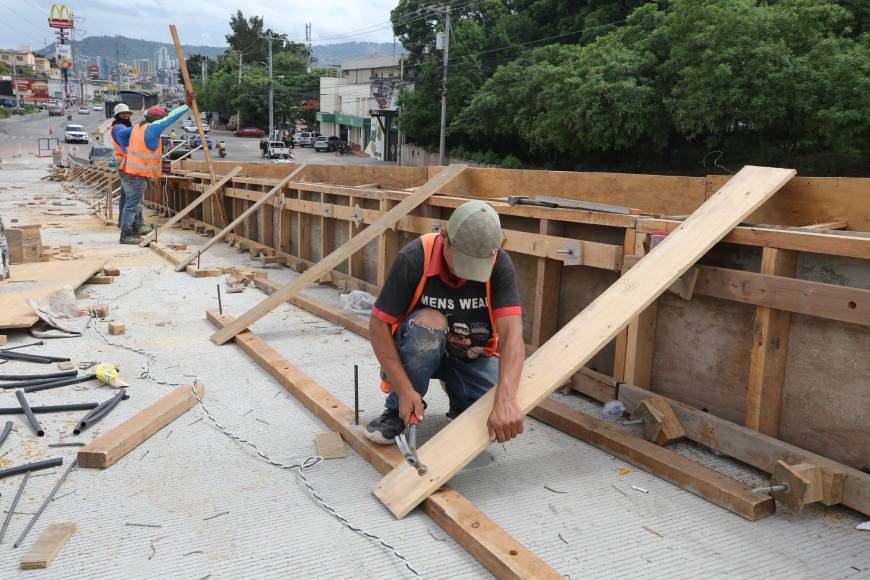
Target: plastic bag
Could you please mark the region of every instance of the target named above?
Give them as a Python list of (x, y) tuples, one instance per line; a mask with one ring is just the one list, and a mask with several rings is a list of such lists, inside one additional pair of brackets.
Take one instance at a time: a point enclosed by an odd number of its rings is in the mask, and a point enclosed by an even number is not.
[(359, 290), (354, 290), (346, 294), (340, 296), (341, 305), (343, 310), (363, 316), (370, 316), (373, 307), (376, 299), (372, 294)]

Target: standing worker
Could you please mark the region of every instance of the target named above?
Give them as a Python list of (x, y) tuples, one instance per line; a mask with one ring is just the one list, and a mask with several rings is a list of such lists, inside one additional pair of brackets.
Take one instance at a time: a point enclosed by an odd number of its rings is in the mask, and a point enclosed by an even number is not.
[(170, 134), (170, 138), (174, 141), (175, 139), (176, 141), (177, 135), (174, 129), (173, 129)]
[[(127, 130), (128, 145), (123, 177), (126, 198), (122, 216), (120, 244), (139, 244), (138, 235), (145, 235), (151, 231), (143, 226), (142, 201), (148, 180), (162, 176), (162, 147), (161, 134), (188, 110), (193, 96), (191, 92), (186, 95), (186, 104), (174, 109), (168, 115), (164, 107), (156, 105), (145, 111), (145, 121)], [(122, 129), (118, 131), (121, 136), (126, 132)]]
[(372, 311), (370, 330), (372, 347), (382, 369), (381, 389), (388, 394), (382, 415), (368, 424), (365, 435), (376, 444), (390, 444), (409, 425), (423, 419), (425, 397), (431, 379), (440, 379), (449, 399), (448, 419), (455, 418), (492, 388), (496, 389), (494, 403), (486, 424), (492, 441), (506, 442), (523, 431), (523, 415), (516, 402), (516, 391), (525, 358), (521, 305), (514, 266), (508, 254), (501, 249), (502, 239), (499, 216), (489, 205), (481, 201), (471, 201), (460, 206), (454, 211), (445, 229), (437, 233), (426, 234), (404, 246), (398, 254)]
[(129, 141), (129, 131), (124, 131), (122, 136), (122, 128), (130, 129), (132, 125), (131, 118), (132, 114), (128, 106), (124, 103), (118, 103), (113, 110), (113, 120), (110, 133), (111, 142), (114, 152), (114, 156), (119, 174), (120, 188), (118, 219), (118, 227), (120, 228), (125, 201), (124, 181), (123, 176), (124, 165), (126, 158), (126, 151)]

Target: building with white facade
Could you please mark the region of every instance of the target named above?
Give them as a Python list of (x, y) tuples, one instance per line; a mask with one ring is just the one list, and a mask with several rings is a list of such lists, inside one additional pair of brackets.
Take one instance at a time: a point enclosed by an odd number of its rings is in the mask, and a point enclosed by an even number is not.
[(355, 149), (365, 151), (374, 158), (395, 162), (398, 153), (400, 137), (396, 121), (398, 110), (398, 94), (410, 88), (405, 74), (404, 55), (393, 55), (345, 61), (336, 72), (337, 76), (320, 77), (320, 109), (316, 117), (320, 124), (320, 133), (329, 136), (337, 136), (346, 141)]

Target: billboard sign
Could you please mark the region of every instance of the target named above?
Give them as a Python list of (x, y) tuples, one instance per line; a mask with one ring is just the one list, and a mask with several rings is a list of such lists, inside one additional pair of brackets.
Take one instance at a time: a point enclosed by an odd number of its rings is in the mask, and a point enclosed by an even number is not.
[(72, 68), (73, 64), (72, 55), (72, 46), (69, 44), (56, 44), (55, 46), (56, 50), (57, 64), (59, 68), (64, 69)]
[(17, 89), (17, 95), (22, 101), (37, 102), (49, 101), (49, 90), (47, 81), (38, 79), (15, 78), (13, 81), (0, 81), (0, 97), (9, 98), (15, 98)]
[(53, 4), (50, 9), (48, 21), (51, 28), (66, 29), (72, 29), (74, 26), (73, 15), (71, 10), (68, 6), (61, 4)]

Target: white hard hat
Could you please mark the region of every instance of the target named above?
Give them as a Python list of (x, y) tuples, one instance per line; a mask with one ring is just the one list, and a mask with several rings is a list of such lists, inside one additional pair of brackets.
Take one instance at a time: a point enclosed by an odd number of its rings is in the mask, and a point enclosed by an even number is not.
[(126, 112), (130, 112), (130, 108), (124, 103), (119, 103), (114, 107), (113, 112), (113, 116), (117, 116), (118, 114)]

